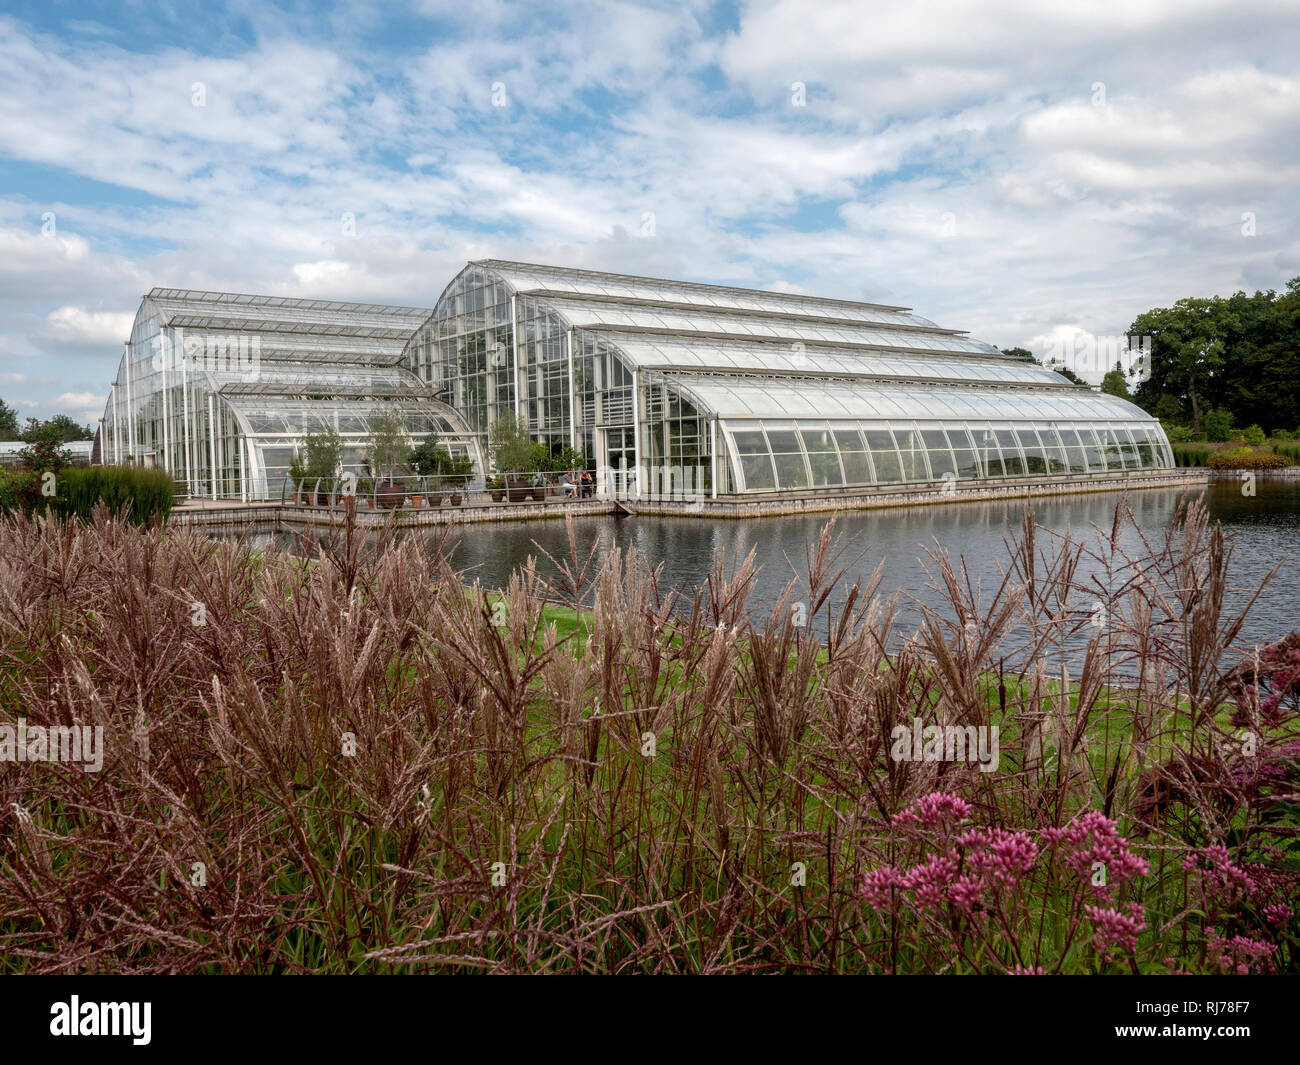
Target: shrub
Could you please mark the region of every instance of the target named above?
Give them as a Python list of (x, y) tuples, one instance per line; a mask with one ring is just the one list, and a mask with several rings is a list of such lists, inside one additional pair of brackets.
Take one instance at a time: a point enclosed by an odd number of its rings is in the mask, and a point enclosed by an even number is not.
[(1295, 434), (1288, 430), (1284, 429), (1277, 429), (1272, 433), (1273, 438), (1279, 440), (1291, 440), (1295, 438)]
[(38, 472), (27, 470), (0, 470), (0, 512), (7, 514), (21, 511), (30, 515), (35, 509), (42, 509), (44, 501), (40, 492), (41, 478)]
[(1232, 426), (1233, 416), (1230, 411), (1220, 408), (1211, 411), (1207, 414), (1204, 421), (1206, 436), (1210, 442), (1228, 442)]
[(70, 451), (61, 446), (64, 442), (62, 434), (55, 426), (46, 425), (31, 427), (25, 437), (29, 446), (18, 451), (20, 459), (27, 470), (57, 472), (72, 463), (72, 456)]
[(1257, 424), (1252, 424), (1243, 431), (1244, 442), (1249, 445), (1254, 446), (1262, 445), (1265, 441), (1266, 435), (1262, 428)]
[(1286, 467), (1289, 463), (1281, 456), (1268, 452), (1262, 452), (1242, 447), (1219, 452), (1211, 456), (1206, 463), (1212, 469), (1265, 469)]
[(1186, 442), (1192, 439), (1192, 430), (1189, 426), (1171, 423), (1162, 423), (1162, 427), (1170, 444)]

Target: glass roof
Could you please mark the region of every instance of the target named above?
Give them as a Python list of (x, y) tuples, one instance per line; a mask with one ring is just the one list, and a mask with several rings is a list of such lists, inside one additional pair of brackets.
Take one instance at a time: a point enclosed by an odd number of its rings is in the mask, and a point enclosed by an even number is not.
[(426, 308), (354, 302), (299, 298), (155, 287), (145, 297), (157, 303), (180, 304), (188, 306), (211, 305), (215, 308), (227, 308), (245, 315), (250, 308), (268, 314), (311, 314), (324, 311), (336, 315), (365, 315), (370, 316), (427, 318), (430, 311)]
[(911, 420), (951, 419), (1047, 421), (1058, 420), (1107, 420), (1129, 422), (1155, 422), (1154, 418), (1131, 403), (1089, 390), (1026, 391), (1019, 389), (963, 389), (900, 385), (866, 386), (862, 383), (814, 380), (765, 381), (747, 378), (673, 376), (670, 380), (723, 419), (740, 418), (900, 419)]
[(897, 355), (870, 350), (852, 351), (844, 349), (795, 348), (788, 344), (725, 340), (617, 332), (602, 333), (603, 338), (613, 344), (638, 367), (684, 370), (725, 370), (790, 374), (898, 377), (959, 381), (965, 383), (1023, 384), (1074, 388), (1068, 381), (1039, 364), (1016, 361), (995, 362), (989, 359), (963, 359), (959, 356)]
[(907, 331), (879, 326), (830, 323), (809, 319), (761, 317), (747, 315), (682, 309), (669, 306), (619, 303), (569, 298), (548, 297), (545, 302), (576, 327), (660, 331), (679, 334), (695, 333), (765, 340), (777, 339), (837, 345), (864, 346), (942, 353), (955, 353), (1004, 358), (997, 349), (983, 342), (960, 336)]
[(829, 317), (886, 324), (934, 326), (933, 322), (912, 313), (905, 307), (812, 297), (803, 295), (567, 268), (493, 260), (480, 260), (470, 264), (492, 270), (512, 284), (517, 290), (562, 295), (584, 295), (728, 309), (742, 309), (794, 316)]
[(286, 399), (280, 396), (271, 397), (223, 395), (223, 399), (246, 426), (249, 433), (296, 436), (333, 427), (342, 435), (366, 435), (369, 431), (369, 419), (377, 413), (399, 411), (407, 423), (408, 431), (415, 433), (435, 432), (441, 436), (466, 437), (472, 435), (463, 419), (446, 404), (431, 399), (416, 401), (368, 401), (361, 399), (327, 400)]
[(239, 386), (242, 391), (256, 386), (268, 390), (346, 386), (352, 388), (388, 387), (418, 393), (428, 390), (428, 386), (410, 371), (398, 366), (367, 366), (279, 362), (263, 360), (258, 366), (256, 374), (212, 371), (212, 379), (229, 382), (222, 386), (223, 391)]

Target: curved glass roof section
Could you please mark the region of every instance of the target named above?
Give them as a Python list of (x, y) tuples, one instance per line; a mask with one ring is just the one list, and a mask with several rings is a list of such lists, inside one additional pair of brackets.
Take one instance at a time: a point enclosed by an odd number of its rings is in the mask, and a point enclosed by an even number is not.
[(1041, 391), (912, 386), (884, 384), (868, 389), (855, 382), (812, 380), (766, 380), (705, 376), (673, 375), (672, 382), (721, 418), (774, 418), (836, 420), (879, 420), (1078, 421), (1102, 420), (1145, 423), (1157, 421), (1137, 406), (1117, 398), (1088, 390), (1063, 390)]
[(239, 418), (247, 434), (254, 436), (294, 437), (333, 428), (343, 436), (363, 436), (369, 432), (369, 421), (378, 412), (400, 411), (411, 434), (431, 433), (453, 440), (472, 436), (459, 414), (447, 405), (435, 400), (402, 403), (389, 401), (370, 403), (358, 400), (342, 404), (329, 400), (287, 400), (281, 397), (260, 398), (255, 395), (230, 395), (223, 392), (222, 397)]

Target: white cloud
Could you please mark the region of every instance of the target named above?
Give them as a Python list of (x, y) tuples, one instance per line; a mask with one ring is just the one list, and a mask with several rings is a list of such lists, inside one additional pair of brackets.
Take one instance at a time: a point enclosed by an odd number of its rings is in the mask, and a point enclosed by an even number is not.
[[(284, 12), (248, 15), (258, 40), (248, 47), (224, 37), (219, 57), (180, 47), (132, 54), (129, 18), (115, 36), (38, 34), (14, 19), (0, 19), (0, 154), (100, 183), (62, 203), (0, 199), (0, 369), (22, 360), (14, 395), (98, 390), (111, 375), (139, 297), (155, 284), (430, 305), (465, 259), (500, 256), (900, 303), (1001, 346), (1057, 343), (1065, 329), (1095, 337), (1120, 334), (1138, 311), (1189, 294), (1281, 285), (1300, 268), (1300, 24), (1282, 0), (1069, 0), (1051, 5), (946, 0), (865, 11), (853, 0), (742, 3), (731, 30), (709, 30), (718, 14), (701, 2), (670, 6), (594, 3), (540, 11), (492, 1), (472, 8), (429, 0), (438, 32), (394, 60), (365, 37), (380, 16), (371, 11), (331, 20), (329, 36), (293, 38)], [(491, 107), (492, 82), (504, 82), (510, 106)], [(792, 107), (791, 82), (807, 83), (807, 107)], [(52, 209), (58, 229), (43, 237), (41, 215)], [(1242, 235), (1243, 211), (1257, 218), (1255, 237)], [(193, 82), (204, 83), (205, 107), (191, 105)], [(1093, 105), (1095, 83), (1105, 85), (1105, 106)]]
[(134, 317), (133, 313), (101, 312), (91, 312), (75, 306), (63, 306), (49, 313), (47, 317), (52, 333), (60, 339), (83, 341), (108, 345), (124, 343), (130, 335)]

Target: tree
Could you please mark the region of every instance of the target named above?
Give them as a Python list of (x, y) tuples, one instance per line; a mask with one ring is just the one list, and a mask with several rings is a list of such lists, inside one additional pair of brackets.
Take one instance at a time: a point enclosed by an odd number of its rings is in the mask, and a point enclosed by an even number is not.
[(49, 429), (57, 433), (62, 442), (92, 440), (95, 433), (88, 427), (79, 425), (75, 420), (65, 414), (58, 414), (43, 422), (33, 418), (29, 418), (21, 439), (29, 440)]
[(332, 426), (327, 426), (322, 432), (304, 434), (297, 453), (290, 459), (289, 472), (291, 479), (298, 483), (305, 481), (313, 483), (318, 479), (327, 480), (337, 476), (343, 449), (343, 439)]
[(1201, 401), (1204, 390), (1213, 388), (1215, 375), (1223, 367), (1226, 335), (1233, 323), (1233, 318), (1223, 298), (1213, 297), (1180, 299), (1173, 308), (1158, 308), (1139, 315), (1130, 326), (1129, 334), (1151, 337), (1152, 388), (1164, 387), (1187, 397), (1191, 408), (1194, 434), (1201, 432)]
[(368, 439), (367, 456), (377, 477), (390, 478), (395, 470), (404, 466), (411, 449), (409, 433), (404, 416), (399, 408), (391, 407), (371, 414), (368, 424)]
[(489, 451), (496, 469), (500, 472), (530, 472), (541, 468), (550, 457), (545, 446), (534, 444), (525, 426), (521, 425), (513, 413), (507, 412), (489, 427)]
[(57, 472), (72, 463), (72, 455), (67, 449), (60, 446), (63, 442), (56, 427), (46, 425), (38, 428), (25, 437), (29, 446), (19, 450), (19, 457), (25, 468), (35, 471), (48, 471)]
[(1006, 349), (1002, 349), (1002, 354), (1009, 357), (1027, 360), (1033, 360), (1034, 356), (1029, 350), (1021, 347), (1013, 347)]
[(1101, 392), (1131, 401), (1131, 397), (1121, 363), (1117, 361), (1115, 367), (1104, 375), (1100, 387)]
[(1046, 364), (1049, 369), (1065, 378), (1074, 384), (1086, 386), (1088, 383), (1063, 364), (1053, 362)]
[(21, 431), (19, 425), (17, 411), (0, 398), (0, 440), (11, 441), (22, 439)]
[(407, 464), (422, 476), (449, 472), (451, 461), (450, 453), (439, 446), (439, 441), (431, 434), (412, 450), (407, 457)]

